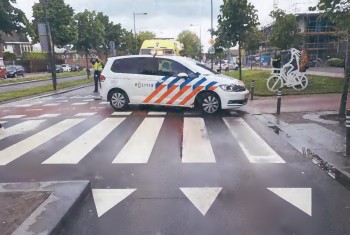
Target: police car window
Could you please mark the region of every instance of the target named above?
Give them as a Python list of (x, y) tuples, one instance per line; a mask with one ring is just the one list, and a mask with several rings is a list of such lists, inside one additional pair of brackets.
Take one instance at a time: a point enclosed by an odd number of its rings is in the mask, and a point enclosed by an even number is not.
[(115, 60), (111, 68), (112, 71), (116, 73), (140, 74), (147, 75), (155, 75), (157, 70), (156, 66), (156, 62), (154, 58), (144, 58), (140, 57), (138, 58), (127, 58), (123, 59)]
[(158, 58), (158, 69), (159, 75), (164, 76), (176, 76), (180, 73), (186, 73), (190, 77), (194, 77), (196, 76), (193, 71), (192, 71), (185, 66), (175, 61), (167, 59), (164, 59)]

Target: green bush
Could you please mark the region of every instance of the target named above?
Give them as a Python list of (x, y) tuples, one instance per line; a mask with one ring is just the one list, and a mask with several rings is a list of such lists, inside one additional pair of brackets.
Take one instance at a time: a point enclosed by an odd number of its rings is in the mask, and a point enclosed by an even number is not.
[(46, 60), (47, 58), (47, 53), (37, 52), (24, 52), (23, 55), (23, 59), (26, 60)]
[(332, 58), (326, 61), (331, 67), (344, 67), (345, 65), (345, 63), (343, 59), (339, 58)]
[(5, 52), (4, 51), (3, 56), (4, 61), (13, 61), (17, 59), (17, 58), (16, 54), (9, 52)]

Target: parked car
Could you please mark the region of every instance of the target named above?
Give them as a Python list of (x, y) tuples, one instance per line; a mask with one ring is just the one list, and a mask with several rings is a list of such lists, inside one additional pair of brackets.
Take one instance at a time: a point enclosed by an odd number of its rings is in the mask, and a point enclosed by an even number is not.
[[(239, 68), (239, 67), (236, 63), (232, 62), (230, 63), (226, 61), (223, 61), (221, 64), (221, 70), (225, 71), (234, 70), (238, 70)], [(220, 63), (219, 63), (215, 66), (217, 66), (217, 70), (219, 73), (220, 69)]]
[(61, 67), (62, 67), (64, 72), (70, 72), (71, 70), (71, 68), (69, 64), (62, 64)]
[(105, 101), (109, 101), (112, 107), (117, 110), (126, 110), (129, 104), (139, 104), (171, 106), (192, 107), (199, 108), (204, 114), (215, 114), (221, 109), (229, 109), (238, 108), (245, 105), (248, 101), (248, 96), (249, 92), (242, 81), (208, 70), (205, 66), (195, 61), (177, 56), (165, 56), (157, 57), (144, 55), (146, 56), (126, 56), (109, 58), (100, 78), (101, 84), (100, 94)]
[(55, 66), (56, 68), (56, 73), (63, 73), (64, 71), (64, 70), (61, 65), (57, 65)]
[(24, 78), (25, 74), (25, 71), (23, 67), (22, 66), (18, 66), (12, 65), (11, 66), (7, 66), (6, 70), (7, 72), (7, 77), (13, 77), (17, 78), (19, 76), (23, 76)]
[(80, 66), (76, 65), (70, 65), (71, 69), (71, 72), (78, 71), (80, 71)]
[(7, 79), (7, 72), (5, 68), (3, 67), (4, 68), (0, 68), (0, 78)]

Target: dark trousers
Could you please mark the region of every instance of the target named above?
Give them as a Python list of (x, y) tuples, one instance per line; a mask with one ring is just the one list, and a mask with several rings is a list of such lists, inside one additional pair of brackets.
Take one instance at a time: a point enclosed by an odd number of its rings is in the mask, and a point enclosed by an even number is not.
[(93, 91), (97, 92), (98, 90), (98, 85), (101, 73), (101, 71), (95, 71), (94, 74), (95, 90)]

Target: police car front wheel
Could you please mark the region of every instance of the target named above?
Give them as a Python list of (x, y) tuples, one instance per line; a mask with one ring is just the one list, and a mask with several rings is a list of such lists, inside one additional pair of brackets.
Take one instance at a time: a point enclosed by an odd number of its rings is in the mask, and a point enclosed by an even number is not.
[(215, 114), (220, 111), (220, 100), (218, 96), (216, 94), (212, 93), (206, 93), (202, 94), (199, 100), (199, 106), (202, 112), (206, 114)]
[(124, 92), (118, 91), (114, 91), (111, 95), (110, 102), (111, 106), (117, 110), (125, 110), (128, 105), (128, 100), (127, 96)]

